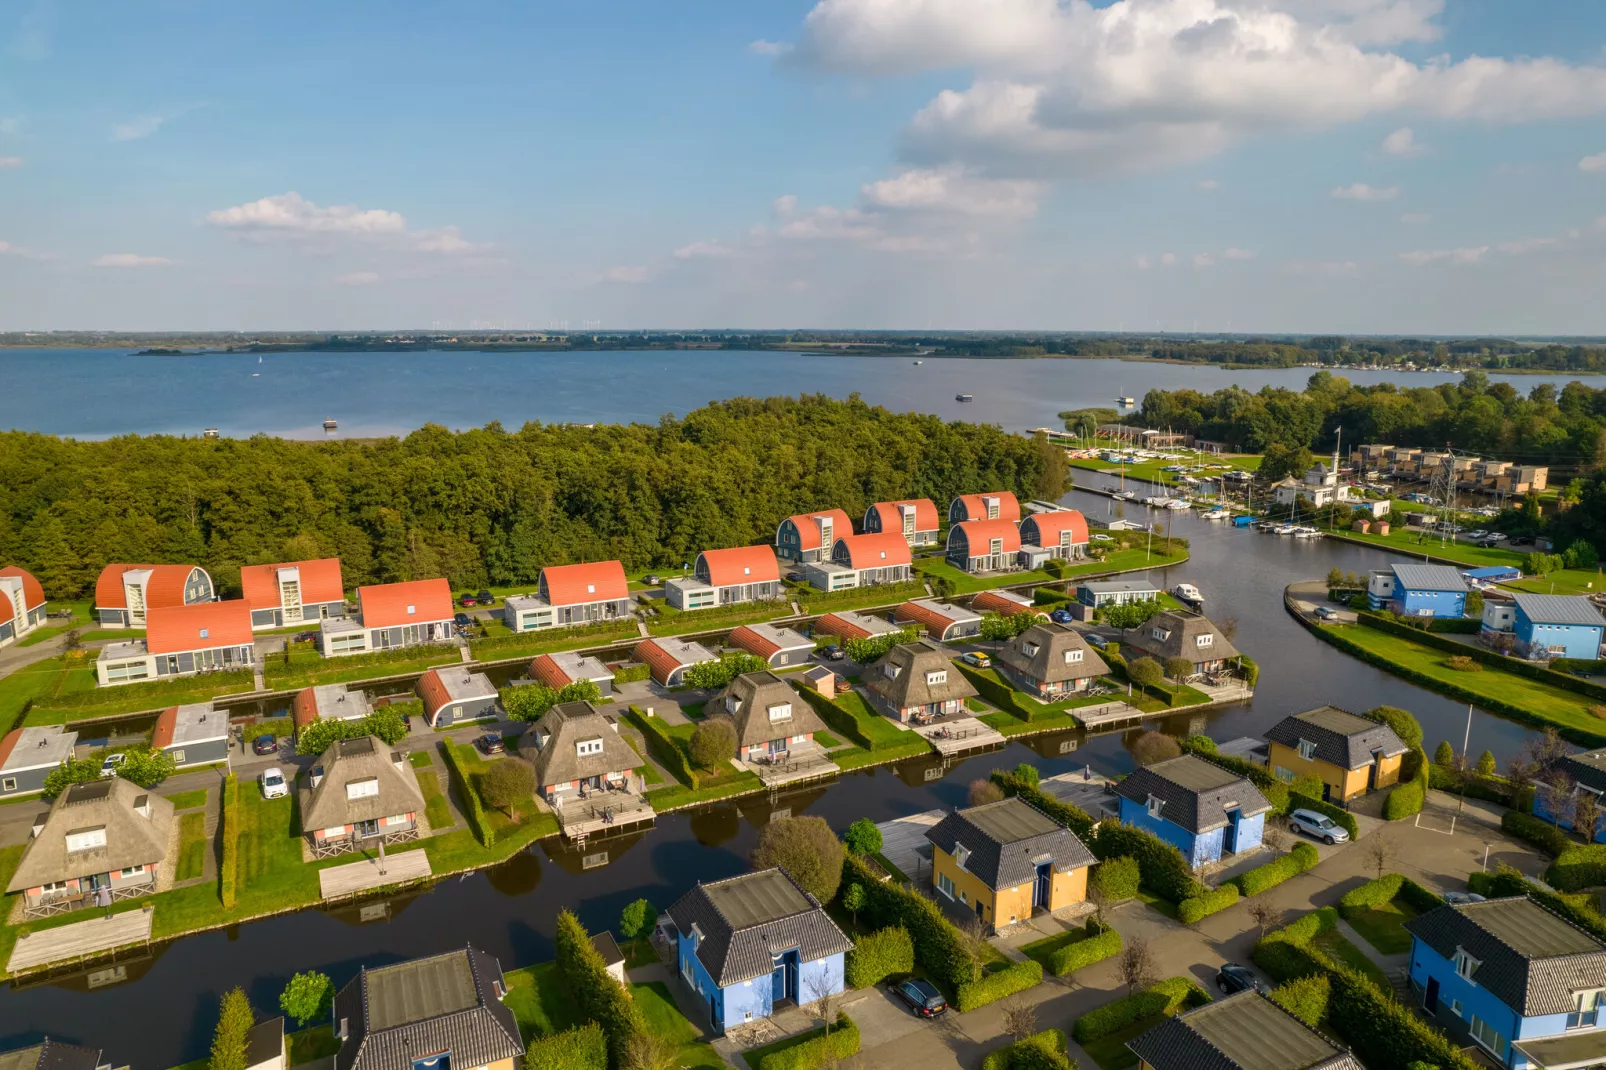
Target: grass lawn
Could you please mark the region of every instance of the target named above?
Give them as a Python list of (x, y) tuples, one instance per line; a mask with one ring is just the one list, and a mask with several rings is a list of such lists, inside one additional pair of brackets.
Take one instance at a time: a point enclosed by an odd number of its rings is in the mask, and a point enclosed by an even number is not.
[(573, 990), (565, 981), (554, 960), (526, 968), (505, 972), (504, 978), (509, 991), (504, 1002), (513, 1012), (523, 1035), (528, 1038), (560, 1032), (580, 1023), (581, 1013), (573, 997)]
[(1384, 992), (1390, 992), (1390, 982), (1385, 972), (1344, 936), (1335, 929), (1318, 936), (1310, 943), (1333, 962), (1345, 964), (1363, 972)]
[(484, 639), (470, 640), (471, 655), (476, 659), (491, 660), (508, 659), (557, 651), (609, 645), (640, 638), (634, 619), (597, 626), (583, 626), (572, 628), (556, 628), (516, 634), (503, 630)]
[(841, 745), (842, 741), (828, 732), (821, 731), (814, 733), (814, 742), (820, 746), (828, 749), (837, 747)]
[(1043, 571), (1015, 571), (982, 576), (973, 575), (956, 568), (941, 558), (915, 559), (913, 567), (916, 572), (935, 582), (944, 583), (951, 595), (963, 595), (997, 587), (1033, 583), (1051, 583), (1056, 578)]
[(173, 805), (176, 810), (184, 810), (204, 806), (208, 795), (208, 789), (203, 788), (173, 794), (166, 797)]
[(811, 588), (805, 591), (794, 591), (798, 602), (806, 613), (819, 614), (894, 605), (913, 599), (927, 597), (923, 581), (910, 583), (873, 586), (829, 594)]
[(1125, 1045), (1129, 1042), (1165, 1020), (1166, 1015), (1155, 1015), (1135, 1021), (1107, 1036), (1082, 1044), (1082, 1048), (1097, 1064), (1102, 1070), (1126, 1070), (1139, 1064), (1138, 1057)]
[(63, 658), (56, 658), (20, 668), (6, 676), (0, 678), (0, 731), (9, 731), (16, 723), (24, 707), (30, 700), (41, 701), (52, 695), (64, 676)]
[(1599, 570), (1573, 570), (1566, 569), (1540, 575), (1527, 577), (1520, 580), (1504, 583), (1500, 586), (1523, 592), (1565, 595), (1586, 595), (1606, 589), (1606, 575)]
[(425, 814), (432, 830), (440, 830), (450, 828), (454, 823), (448, 802), (441, 788), (439, 777), (435, 772), (417, 772), (416, 777), (426, 805)]
[(784, 599), (765, 602), (739, 603), (728, 608), (718, 607), (702, 610), (681, 611), (656, 598), (651, 604), (658, 614), (647, 619), (649, 633), (656, 636), (667, 636), (732, 627), (746, 623), (765, 621), (794, 614), (790, 602)]
[(326, 1024), (286, 1034), (290, 1066), (299, 1065), (334, 1055), (338, 1052), (340, 1045), (333, 1035), (333, 1026)]
[(84, 631), (88, 638), (88, 630), (92, 620), (90, 600), (78, 600), (69, 602), (50, 602), (53, 613), (71, 609), (72, 619), (48, 618), (54, 622), (37, 628), (16, 644), (19, 648), (38, 644), (74, 628)]
[(671, 810), (762, 790), (762, 782), (756, 774), (744, 771), (739, 773), (733, 770), (731, 775), (704, 781), (696, 790), (676, 782), (663, 787), (648, 790), (644, 796), (657, 812)]
[(695, 703), (683, 704), (679, 707), (682, 714), (692, 721), (699, 721), (705, 718), (705, 709), (706, 703)]
[(1345, 919), (1359, 934), (1379, 952), (1385, 954), (1399, 954), (1411, 951), (1412, 937), (1402, 928), (1405, 922), (1418, 915), (1418, 911), (1400, 899), (1396, 899), (1356, 914)]
[(197, 811), (183, 815), (180, 819), (180, 835), (179, 854), (174, 880), (183, 881), (202, 876), (207, 846), (205, 831), (205, 811)]
[(899, 746), (905, 743), (909, 733), (899, 728), (888, 718), (872, 710), (862, 696), (856, 692), (849, 692), (835, 696), (834, 703), (854, 718), (865, 737), (869, 739), (877, 750), (885, 746)]
[(327, 658), (310, 649), (296, 650), (290, 654), (290, 663), (286, 665), (283, 656), (269, 655), (262, 662), (266, 686), (274, 690), (287, 690), (328, 683), (347, 682), (418, 672), (434, 666), (460, 662), (457, 646), (443, 645), (398, 652), (382, 652)]
[(625, 966), (627, 970), (656, 964), (660, 961), (656, 950), (649, 937), (641, 937), (634, 940), (625, 940), (620, 948), (625, 957)]
[(1137, 899), (1171, 919), (1178, 920), (1177, 905), (1169, 900), (1159, 896), (1140, 886), (1137, 896)]
[(638, 741), (634, 730), (620, 732), (626, 741), (636, 752), (642, 763), (640, 767), (645, 783), (649, 787), (665, 783), (664, 776), (659, 771), (648, 759), (643, 750), (645, 744)]
[(1430, 556), (1474, 567), (1498, 565), (1520, 566), (1524, 554), (1504, 548), (1481, 548), (1471, 543), (1445, 539), (1442, 546), (1438, 536), (1401, 527), (1390, 531), (1388, 535), (1347, 531), (1338, 533), (1342, 538), (1400, 552), (1408, 557)]
[(432, 767), (434, 763), (431, 753), (426, 749), (412, 751), (409, 756), (409, 762), (415, 769)]
[(1042, 964), (1045, 970), (1051, 972), (1051, 960), (1053, 953), (1062, 948), (1088, 939), (1084, 929), (1071, 929), (1056, 935), (1035, 941), (1021, 946), (1020, 950), (1030, 958)]
[(26, 725), (64, 724), (83, 719), (152, 710), (172, 705), (203, 701), (221, 695), (253, 690), (251, 673), (236, 671), (97, 689), (92, 659), (66, 656), (36, 664), (0, 680), (0, 722), (13, 707), (17, 712), (28, 698), (35, 700), (25, 719)]
[(725, 1070), (726, 1065), (710, 1044), (701, 1042), (702, 1030), (687, 1019), (677, 1008), (667, 986), (662, 981), (630, 985), (631, 992), (646, 1021), (649, 1031), (656, 1035), (669, 1038), (679, 1044), (680, 1048), (676, 1064), (684, 1070)]
[(928, 757), (935, 752), (930, 744), (915, 732), (902, 733), (905, 738), (897, 744), (870, 750), (855, 746), (834, 751), (829, 758), (844, 772), (873, 765), (887, 764), (909, 758)]

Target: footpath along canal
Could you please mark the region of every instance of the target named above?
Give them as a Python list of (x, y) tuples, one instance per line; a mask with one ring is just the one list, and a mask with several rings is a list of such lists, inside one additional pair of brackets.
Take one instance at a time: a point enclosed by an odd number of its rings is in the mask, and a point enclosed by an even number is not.
[[(220, 992), (241, 984), (259, 1012), (276, 1011), (278, 994), (293, 972), (318, 968), (342, 985), (362, 967), (472, 944), (498, 956), (506, 969), (551, 958), (556, 914), (568, 906), (592, 929), (613, 927), (623, 905), (643, 895), (661, 910), (696, 882), (743, 872), (761, 826), (777, 813), (819, 815), (839, 830), (860, 816), (880, 820), (963, 803), (968, 782), (999, 766), (1034, 761), (1046, 775), (1080, 768), (1085, 761), (1107, 774), (1131, 769), (1127, 746), (1135, 731), (1090, 737), (1074, 731), (1026, 739), (947, 767), (934, 757), (856, 773), (776, 800), (763, 795), (663, 816), (653, 829), (572, 852), (551, 841), (537, 844), (498, 867), (444, 881), (429, 890), (389, 901), (329, 910), (312, 909), (176, 940), (116, 974), (84, 975), (0, 993), (0, 1049), (47, 1034), (104, 1046), (108, 1059), (144, 1070), (160, 1070), (206, 1056)], [(1390, 559), (1385, 553), (1327, 540), (1292, 540), (1204, 521), (1187, 512), (1156, 516), (1192, 544), (1190, 562), (1151, 576), (1163, 588), (1184, 580), (1199, 586), (1214, 620), (1236, 620), (1236, 643), (1261, 664), (1261, 678), (1253, 702), (1157, 722), (1167, 732), (1207, 731), (1219, 739), (1260, 734), (1285, 714), (1328, 702), (1358, 710), (1386, 703), (1409, 708), (1422, 720), (1430, 748), (1441, 738), (1461, 739), (1467, 708), (1354, 660), (1309, 635), (1282, 610), (1282, 589), (1291, 582), (1324, 576), (1331, 567), (1362, 572)], [(1476, 711), (1471, 732), (1474, 753), (1486, 747), (1503, 759), (1517, 750), (1528, 729)], [(1109, 516), (1113, 502), (1074, 491), (1065, 501), (1098, 519)], [(1127, 519), (1147, 520), (1147, 508), (1127, 502)], [(1077, 479), (1098, 486), (1101, 476), (1077, 472)]]

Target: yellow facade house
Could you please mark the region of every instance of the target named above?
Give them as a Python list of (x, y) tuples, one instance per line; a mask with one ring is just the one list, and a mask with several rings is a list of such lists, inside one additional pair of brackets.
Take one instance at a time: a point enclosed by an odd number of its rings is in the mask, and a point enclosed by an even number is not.
[(1013, 798), (951, 812), (925, 834), (933, 846), (933, 880), (939, 894), (979, 917), (996, 930), (1028, 920), (1037, 913), (1058, 911), (1086, 900), (1088, 870), (1096, 858), (1071, 830), (1019, 799)]
[(1408, 749), (1390, 726), (1329, 705), (1284, 718), (1267, 733), (1270, 768), (1277, 777), (1286, 782), (1311, 775), (1323, 781), (1323, 800), (1338, 804), (1398, 782), (1402, 758)]

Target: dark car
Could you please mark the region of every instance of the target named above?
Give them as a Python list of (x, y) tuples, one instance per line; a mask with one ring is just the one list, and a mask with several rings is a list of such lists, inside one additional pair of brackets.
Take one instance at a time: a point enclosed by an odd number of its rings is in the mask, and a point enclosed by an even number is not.
[(800, 570), (794, 570), (788, 572), (785, 577), (789, 582), (801, 583), (806, 581), (806, 574)]
[(295, 642), (317, 642), (321, 634), (317, 631), (303, 631), (295, 634), (294, 639)]
[(472, 617), (465, 613), (459, 612), (454, 615), (454, 623), (457, 627), (462, 628), (471, 626), (474, 622)]
[(255, 738), (253, 742), (253, 750), (255, 754), (260, 755), (276, 754), (278, 750), (278, 742), (275, 734), (265, 734)]
[(643, 578), (643, 582), (650, 586), (658, 586), (663, 582), (660, 576), (655, 573), (650, 573)]
[(458, 600), (460, 605), (464, 607), (471, 607), (477, 605), (477, 600), (475, 596), (471, 594), (462, 594)]
[(496, 732), (488, 732), (474, 740), (475, 745), (481, 749), (487, 755), (505, 752), (505, 744), (500, 733)]
[(476, 596), (478, 604), (484, 606), (490, 606), (494, 604), (495, 600), (495, 596), (489, 590), (481, 590)]
[(843, 659), (845, 656), (845, 652), (840, 646), (834, 645), (830, 645), (822, 649), (821, 654), (825, 659), (834, 661)]
[(898, 983), (892, 986), (892, 993), (906, 1003), (916, 1015), (925, 1018), (938, 1018), (947, 1011), (946, 1000), (935, 986), (926, 980), (913, 978)]
[(1251, 970), (1240, 965), (1228, 963), (1221, 967), (1216, 977), (1216, 984), (1220, 993), (1229, 994), (1254, 989), (1265, 995), (1271, 994), (1269, 988), (1255, 976)]

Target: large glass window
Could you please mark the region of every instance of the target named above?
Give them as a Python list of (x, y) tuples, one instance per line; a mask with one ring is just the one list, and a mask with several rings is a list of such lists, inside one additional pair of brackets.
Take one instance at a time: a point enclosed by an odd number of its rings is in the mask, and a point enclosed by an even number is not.
[(1506, 1039), (1487, 1022), (1474, 1015), (1470, 1019), (1470, 1029), (1472, 1037), (1498, 1057), (1504, 1059), (1506, 1054)]
[(938, 873), (936, 883), (937, 888), (942, 894), (951, 899), (955, 898), (955, 887), (952, 880), (947, 874)]
[(1573, 1009), (1567, 1016), (1567, 1029), (1594, 1027), (1597, 1023), (1599, 1007), (1603, 990), (1593, 989), (1576, 992), (1572, 995)]

